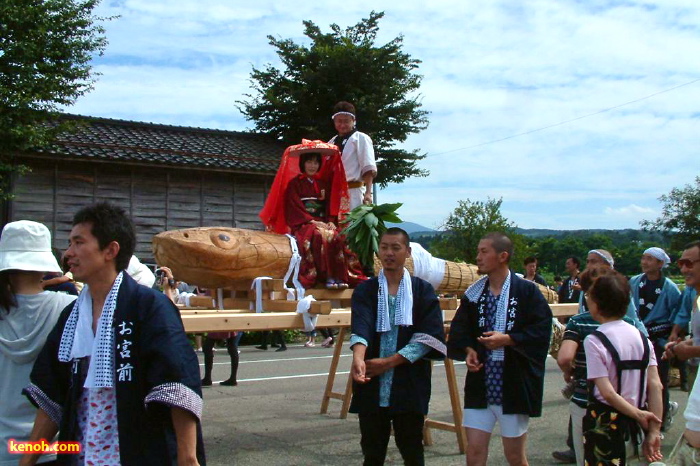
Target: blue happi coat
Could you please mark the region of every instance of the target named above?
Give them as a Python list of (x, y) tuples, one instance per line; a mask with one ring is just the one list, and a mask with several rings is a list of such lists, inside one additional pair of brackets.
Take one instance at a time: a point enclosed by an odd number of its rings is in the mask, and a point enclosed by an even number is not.
[[(178, 407), (190, 412), (201, 422), (202, 401), (198, 359), (185, 333), (178, 309), (164, 294), (136, 283), (131, 277), (124, 273), (113, 318), (114, 336), (114, 384), (117, 402), (117, 419), (121, 464), (136, 465), (177, 465), (177, 443), (171, 416), (171, 407)], [(60, 441), (75, 441), (78, 436), (78, 407), (88, 363), (88, 357), (64, 363), (58, 360), (58, 351), (65, 325), (73, 307), (72, 303), (63, 312), (36, 361), (30, 377), (30, 384), (24, 391), (32, 403), (41, 408), (58, 424)], [(206, 464), (200, 422), (197, 422), (197, 456), (200, 464)], [(71, 464), (76, 455), (58, 455), (58, 464)], [(118, 350), (127, 347), (128, 351)]]

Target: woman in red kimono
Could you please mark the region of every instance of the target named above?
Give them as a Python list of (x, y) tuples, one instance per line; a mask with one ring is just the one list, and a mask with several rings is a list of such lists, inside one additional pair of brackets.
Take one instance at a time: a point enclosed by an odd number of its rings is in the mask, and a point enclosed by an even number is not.
[(300, 265), (299, 280), (305, 288), (311, 288), (317, 283), (325, 283), (328, 289), (343, 289), (349, 286), (355, 286), (366, 279), (356, 255), (347, 248), (344, 236), (340, 234), (337, 222), (349, 211), (349, 200), (344, 170), (336, 147), (320, 141), (303, 140), (302, 144), (289, 147), (285, 152), (269, 196), (260, 216), (268, 230), (282, 234), (290, 232), (296, 239), (302, 260)]
[(337, 218), (329, 214), (326, 201), (330, 194), (330, 188), (321, 175), (322, 154), (315, 152), (304, 152), (299, 159), (300, 175), (290, 180), (285, 193), (285, 219), (297, 242), (302, 258), (300, 269), (300, 281), (304, 287), (311, 287), (318, 281), (326, 280), (326, 287), (330, 289), (347, 289), (350, 281), (354, 285), (365, 279), (356, 256), (346, 249), (344, 238), (337, 229)]

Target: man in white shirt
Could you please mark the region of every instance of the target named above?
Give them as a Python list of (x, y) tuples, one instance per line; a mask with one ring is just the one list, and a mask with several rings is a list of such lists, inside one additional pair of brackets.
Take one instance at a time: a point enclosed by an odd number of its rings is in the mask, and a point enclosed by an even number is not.
[(377, 168), (373, 146), (371, 138), (364, 133), (357, 131), (356, 126), (356, 111), (353, 104), (342, 101), (335, 104), (332, 119), (338, 134), (328, 142), (336, 145), (342, 154), (342, 160), (348, 184), (350, 199), (350, 208), (352, 209), (364, 203), (368, 204), (372, 203), (372, 194), (373, 180), (377, 174)]

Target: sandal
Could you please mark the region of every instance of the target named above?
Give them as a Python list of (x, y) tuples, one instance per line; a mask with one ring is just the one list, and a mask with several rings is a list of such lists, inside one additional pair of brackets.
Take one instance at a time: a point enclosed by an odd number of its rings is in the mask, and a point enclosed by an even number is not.
[(326, 283), (326, 287), (327, 289), (336, 290), (339, 288), (339, 284), (333, 279), (328, 279)]

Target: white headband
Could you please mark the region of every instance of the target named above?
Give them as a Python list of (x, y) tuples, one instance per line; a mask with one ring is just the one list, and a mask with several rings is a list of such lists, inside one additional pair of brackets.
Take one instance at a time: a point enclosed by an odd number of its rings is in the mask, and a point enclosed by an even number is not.
[(613, 269), (614, 267), (614, 260), (612, 256), (608, 256), (605, 254), (600, 250), (593, 249), (595, 250), (589, 250), (588, 254), (592, 253), (597, 255), (604, 259), (606, 263), (608, 263)]
[(662, 268), (668, 267), (670, 262), (670, 258), (667, 254), (662, 248), (656, 247), (652, 247), (645, 250), (643, 254), (647, 254), (650, 255), (656, 259), (663, 262)]
[(350, 112), (342, 111), (341, 111), (332, 115), (331, 119), (334, 120), (335, 117), (339, 115), (346, 115), (350, 116), (354, 119), (356, 118), (354, 114)]

